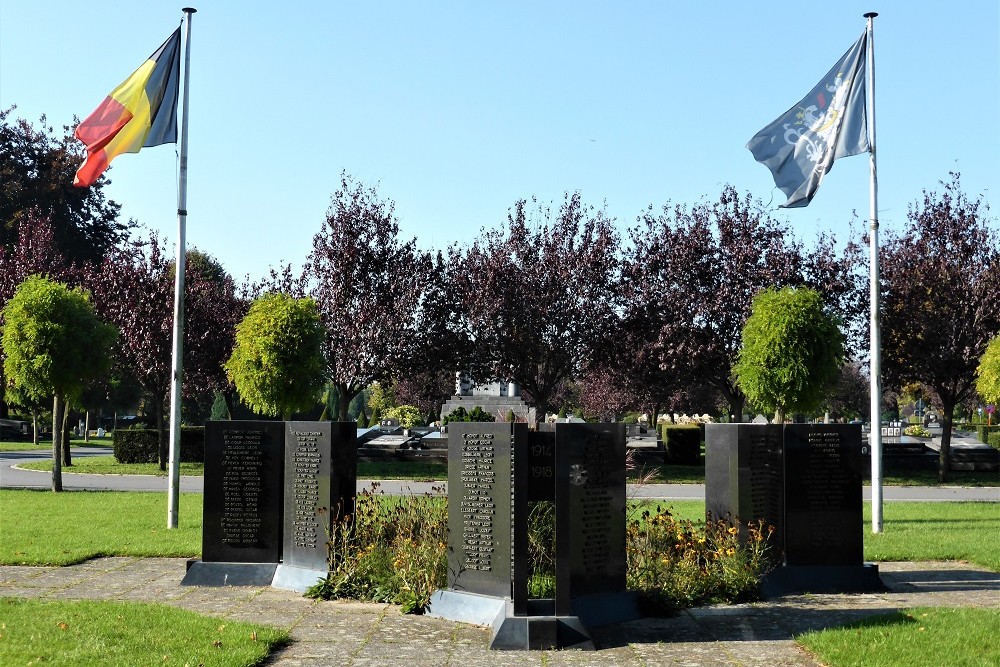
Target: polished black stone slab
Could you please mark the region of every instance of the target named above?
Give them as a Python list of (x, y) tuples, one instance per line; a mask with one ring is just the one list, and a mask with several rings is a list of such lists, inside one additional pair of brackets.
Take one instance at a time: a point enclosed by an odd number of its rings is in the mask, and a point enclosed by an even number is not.
[(782, 549), (784, 532), (784, 477), (782, 431), (782, 425), (737, 423), (733, 424), (706, 424), (706, 473), (705, 477), (706, 513), (708, 519), (724, 519), (738, 522), (743, 526), (750, 522), (763, 521), (775, 529), (771, 544)]
[(789, 424), (784, 427), (785, 525), (785, 563), (790, 566), (860, 566), (863, 561), (863, 520), (862, 480), (864, 470), (860, 424)]
[(555, 428), (556, 474), (556, 595), (555, 612), (557, 616), (573, 616), (573, 600), (578, 597), (602, 593), (617, 593), (625, 590), (626, 570), (625, 541), (625, 424), (559, 423)]
[(205, 431), (205, 453), (202, 558), (203, 562), (256, 563), (278, 563), (282, 555), (284, 440), (284, 423), (275, 421), (207, 421)]
[(459, 591), (504, 597), (511, 596), (512, 574), (511, 524), (512, 518), (512, 455), (516, 429), (524, 429), (524, 424), (498, 423), (452, 423), (448, 425), (449, 445), (449, 467), (448, 478), (449, 500), (448, 588)]

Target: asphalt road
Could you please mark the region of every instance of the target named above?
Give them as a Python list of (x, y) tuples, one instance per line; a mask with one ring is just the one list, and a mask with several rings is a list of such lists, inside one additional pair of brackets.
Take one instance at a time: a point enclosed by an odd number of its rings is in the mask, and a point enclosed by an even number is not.
[[(1000, 502), (1000, 487), (912, 487), (884, 486), (884, 501), (983, 501)], [(167, 491), (168, 479), (164, 477), (137, 475), (98, 475), (63, 472), (63, 489), (71, 490)], [(49, 458), (52, 454), (44, 449), (35, 451), (0, 452), (0, 488), (48, 489), (51, 485), (51, 473), (21, 470), (12, 467), (19, 463)], [(627, 497), (671, 500), (676, 499), (705, 499), (705, 489), (703, 484), (647, 484), (628, 486)], [(444, 482), (423, 482), (392, 480), (379, 481), (379, 489), (389, 495), (440, 493), (445, 486)], [(204, 488), (202, 476), (181, 476), (180, 485), (181, 492), (202, 492)], [(74, 448), (73, 455), (79, 457), (110, 454), (110, 447)], [(369, 488), (372, 480), (358, 480), (358, 490)], [(865, 485), (863, 492), (865, 500), (870, 500), (871, 488)]]

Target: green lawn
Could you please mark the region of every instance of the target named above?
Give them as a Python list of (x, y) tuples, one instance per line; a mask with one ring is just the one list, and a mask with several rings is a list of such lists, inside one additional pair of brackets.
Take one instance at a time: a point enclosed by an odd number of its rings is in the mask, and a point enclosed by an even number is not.
[(917, 608), (867, 619), (843, 627), (810, 632), (795, 638), (798, 642), (816, 655), (821, 663), (834, 667), (938, 667), (945, 665), (952, 667), (975, 667), (1000, 664), (1000, 610), (961, 608)]
[(0, 495), (0, 564), (53, 565), (69, 565), (100, 556), (137, 556), (193, 557), (201, 555), (202, 494), (184, 493), (179, 495), (178, 529), (166, 529), (167, 502), (165, 493), (119, 492), (61, 492), (3, 489)]
[(883, 533), (876, 535), (871, 533), (870, 503), (865, 503), (864, 556), (866, 561), (967, 560), (1000, 572), (1000, 503), (956, 502), (923, 503), (917, 502), (890, 502), (883, 505)]
[(247, 667), (258, 664), (277, 647), (288, 641), (287, 632), (268, 626), (218, 619), (163, 605), (131, 602), (87, 601), (47, 601), (0, 598), (0, 653), (4, 665), (26, 665), (132, 667), (141, 665)]

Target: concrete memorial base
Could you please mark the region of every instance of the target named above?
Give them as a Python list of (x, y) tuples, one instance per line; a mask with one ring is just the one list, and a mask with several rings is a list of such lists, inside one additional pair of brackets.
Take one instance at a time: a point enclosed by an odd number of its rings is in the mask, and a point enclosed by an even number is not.
[(304, 593), (321, 580), (326, 579), (329, 573), (327, 569), (315, 569), (283, 564), (279, 564), (270, 583), (273, 588)]
[(590, 628), (642, 618), (638, 605), (638, 596), (633, 592), (587, 596), (574, 600), (574, 615), (556, 615), (554, 599), (533, 599), (528, 601), (526, 614), (516, 614), (511, 599), (447, 590), (438, 590), (432, 596), (427, 616), (493, 627), (490, 648), (494, 650), (541, 650), (571, 648), (590, 650), (595, 648), (590, 635)]
[(278, 563), (214, 562), (206, 562), (199, 560), (188, 561), (188, 569), (180, 585), (191, 586), (208, 586), (212, 587), (229, 586), (264, 586), (271, 585)]

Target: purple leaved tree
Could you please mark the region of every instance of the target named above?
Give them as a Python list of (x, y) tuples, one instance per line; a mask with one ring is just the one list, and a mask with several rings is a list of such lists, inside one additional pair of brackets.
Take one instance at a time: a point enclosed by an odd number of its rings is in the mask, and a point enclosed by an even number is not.
[[(417, 315), (432, 264), (430, 257), (417, 249), (415, 239), (401, 242), (393, 201), (381, 199), (376, 189), (357, 183), (347, 174), (342, 174), (340, 189), (334, 193), (322, 228), (313, 240), (313, 248), (303, 273), (304, 292), (315, 300), (327, 332), (326, 353), (329, 378), (338, 395), (338, 420), (347, 421), (350, 401), (370, 383), (386, 381), (413, 364), (417, 334)], [(288, 280), (288, 288), (295, 288), (294, 281)]]
[(690, 207), (665, 205), (660, 215), (648, 210), (630, 232), (633, 250), (624, 265), (625, 290), (641, 308), (627, 323), (634, 359), (641, 360), (645, 369), (635, 371), (652, 387), (684, 389), (693, 378), (715, 387), (729, 405), (729, 411), (737, 421), (743, 418), (746, 398), (736, 383), (732, 368), (741, 344), (741, 333), (749, 315), (753, 297), (763, 288), (806, 285), (819, 290), (848, 330), (858, 330), (857, 319), (862, 310), (861, 281), (855, 266), (859, 248), (851, 243), (841, 254), (835, 250), (835, 239), (823, 235), (809, 253), (793, 237), (790, 230), (770, 216), (759, 200), (739, 195), (732, 186), (725, 186), (717, 202), (702, 202)]
[(986, 204), (982, 197), (971, 202), (962, 191), (958, 174), (954, 174), (941, 193), (925, 191), (922, 201), (910, 206), (909, 223), (901, 234), (889, 234), (881, 250), (883, 370), (887, 385), (899, 387), (912, 382), (920, 382), (936, 394), (942, 406), (942, 430), (938, 475), (941, 482), (947, 481), (950, 471), (951, 430), (954, 410), (973, 393), (977, 367), (989, 341), (1000, 329), (1000, 245)]
[(487, 230), (466, 250), (463, 271), (454, 273), (456, 308), (462, 308), (463, 325), (474, 348), (466, 366), (477, 381), (515, 381), (533, 401), (540, 421), (553, 404), (554, 393), (562, 382), (576, 378), (596, 359), (600, 359), (615, 342), (618, 306), (617, 277), (619, 240), (611, 222), (603, 212), (584, 205), (578, 193), (567, 195), (557, 210), (520, 200), (511, 209), (505, 229)]
[[(142, 390), (146, 409), (153, 413), (159, 435), (159, 462), (161, 470), (166, 470), (168, 450), (166, 410), (171, 378), (174, 279), (173, 264), (160, 239), (153, 233), (148, 240), (125, 244), (112, 253), (100, 268), (92, 271), (86, 280), (93, 292), (98, 313), (120, 331), (115, 354), (119, 374), (134, 377)], [(225, 381), (220, 367), (232, 348), (234, 322), (242, 306), (235, 298), (227, 302), (226, 281), (218, 282), (208, 273), (199, 269), (196, 259), (193, 271), (186, 272), (184, 316), (185, 320), (183, 394), (190, 396), (218, 387)]]

